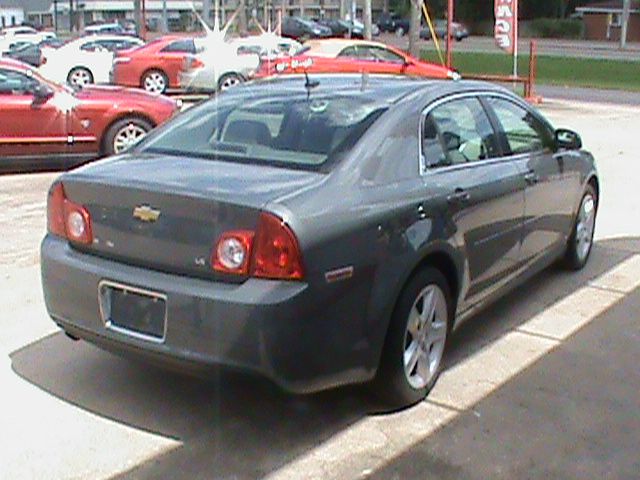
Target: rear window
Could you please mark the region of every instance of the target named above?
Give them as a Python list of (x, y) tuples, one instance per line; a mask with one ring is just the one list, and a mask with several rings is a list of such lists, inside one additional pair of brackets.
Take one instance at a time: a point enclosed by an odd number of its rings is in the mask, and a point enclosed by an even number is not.
[(387, 107), (372, 99), (332, 94), (328, 96), (300, 95), (255, 98), (229, 92), (182, 115), (142, 143), (140, 147), (142, 151), (207, 158), (246, 163), (265, 163), (283, 167), (317, 169), (348, 151)]

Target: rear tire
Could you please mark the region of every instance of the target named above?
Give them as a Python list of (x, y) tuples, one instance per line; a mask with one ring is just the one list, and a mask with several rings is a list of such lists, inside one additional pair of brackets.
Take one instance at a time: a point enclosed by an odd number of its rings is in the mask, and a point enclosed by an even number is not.
[(423, 400), (436, 383), (442, 367), (442, 362), (453, 320), (454, 310), (450, 287), (444, 275), (437, 269), (429, 267), (417, 272), (406, 285), (401, 293), (390, 322), (380, 363), (377, 374), (372, 384), (375, 394), (391, 409), (406, 407)]
[(155, 94), (161, 94), (165, 93), (169, 85), (169, 81), (167, 75), (161, 70), (154, 69), (148, 71), (144, 73), (141, 79), (141, 85), (144, 90), (150, 93)]
[(67, 83), (71, 85), (80, 87), (94, 83), (94, 78), (90, 70), (86, 68), (82, 67), (74, 67), (68, 74), (67, 79)]
[(595, 189), (592, 184), (588, 184), (582, 197), (579, 209), (574, 222), (572, 233), (568, 241), (563, 261), (564, 266), (568, 269), (573, 270), (580, 270), (586, 265), (592, 250), (597, 212), (598, 201)]
[(236, 73), (231, 72), (223, 75), (219, 78), (218, 83), (218, 91), (222, 91), (221, 92), (245, 82), (244, 78), (240, 75)]
[(103, 153), (106, 155), (112, 155), (122, 153), (139, 141), (154, 127), (151, 123), (143, 119), (135, 117), (129, 117), (116, 121), (107, 131), (104, 137), (103, 146)]

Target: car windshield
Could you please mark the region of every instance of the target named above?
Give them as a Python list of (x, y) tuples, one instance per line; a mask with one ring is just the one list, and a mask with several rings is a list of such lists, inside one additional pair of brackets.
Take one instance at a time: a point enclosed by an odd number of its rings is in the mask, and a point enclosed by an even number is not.
[(304, 94), (272, 98), (262, 96), (258, 98), (240, 94), (227, 93), (182, 115), (142, 143), (139, 148), (143, 151), (247, 163), (265, 163), (283, 167), (317, 169), (350, 149), (366, 130), (385, 109), (385, 105), (374, 99), (334, 94), (322, 96)]

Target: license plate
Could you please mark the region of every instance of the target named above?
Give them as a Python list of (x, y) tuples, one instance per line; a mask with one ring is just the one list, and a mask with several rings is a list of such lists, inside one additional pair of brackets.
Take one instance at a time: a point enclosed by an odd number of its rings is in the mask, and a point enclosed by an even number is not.
[(129, 286), (103, 280), (99, 285), (100, 312), (106, 328), (141, 339), (157, 342), (163, 342), (166, 334), (166, 296), (162, 293), (145, 290), (137, 287)]

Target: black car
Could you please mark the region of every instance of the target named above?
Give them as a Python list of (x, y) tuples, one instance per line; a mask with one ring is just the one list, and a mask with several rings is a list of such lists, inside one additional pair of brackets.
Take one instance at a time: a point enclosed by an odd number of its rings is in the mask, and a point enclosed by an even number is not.
[(300, 17), (286, 16), (282, 22), (281, 32), (282, 36), (295, 39), (324, 38), (332, 37), (332, 32), (331, 28), (320, 24), (312, 20)]
[[(469, 30), (464, 24), (457, 22), (453, 22), (451, 26), (451, 36), (457, 41), (461, 41), (469, 36)], [(441, 39), (445, 39), (447, 28), (447, 20), (436, 20), (433, 25), (437, 37)], [(431, 31), (427, 26), (423, 26), (420, 32), (420, 38), (430, 40), (432, 36)]]
[(401, 36), (409, 32), (409, 28), (410, 23), (409, 19), (403, 18), (396, 14), (387, 14), (383, 13), (379, 18), (377, 24), (381, 32), (387, 32), (396, 33), (396, 35)]
[(370, 75), (293, 75), (253, 82), (229, 90), (175, 117), (128, 151), (63, 175), (51, 187), (48, 202), (48, 232), (41, 246), (42, 279), (47, 310), (55, 322), (72, 338), (84, 339), (107, 349), (189, 370), (225, 366), (257, 372), (292, 392), (305, 393), (345, 384), (369, 382), (393, 406), (421, 401), (437, 381), (449, 336), (459, 323), (560, 258), (570, 270), (585, 266), (591, 251), (600, 188), (594, 160), (573, 131), (554, 128), (538, 111), (510, 91), (492, 84)]
[(42, 61), (42, 53), (39, 45), (31, 43), (23, 43), (15, 46), (3, 54), (3, 56), (15, 59), (34, 66), (37, 67), (41, 65)]
[(316, 19), (317, 23), (330, 28), (333, 36), (340, 37), (349, 37), (359, 39), (364, 39), (364, 31), (359, 25), (355, 25), (350, 21), (338, 19)]

